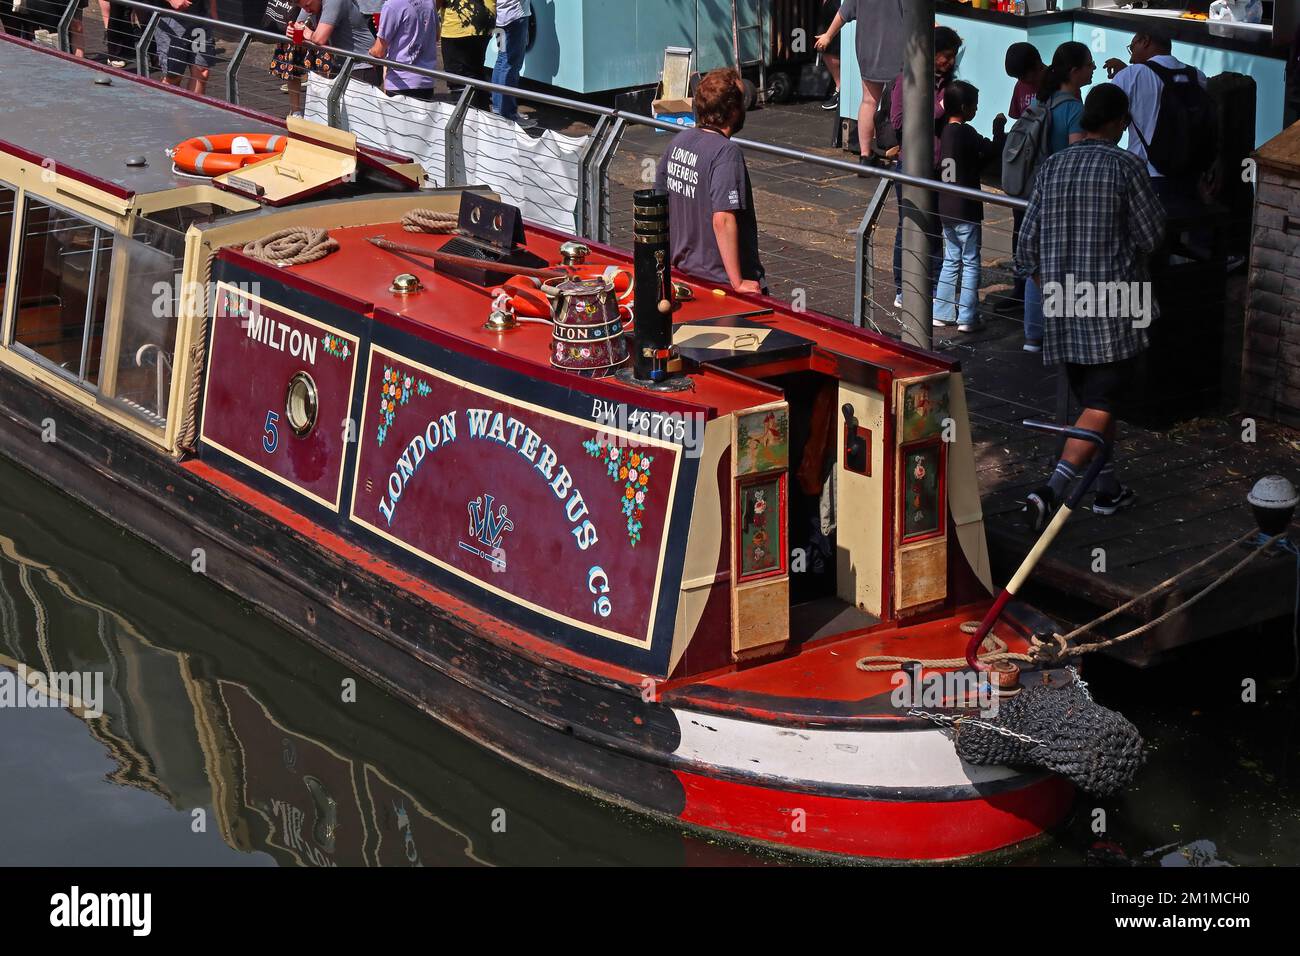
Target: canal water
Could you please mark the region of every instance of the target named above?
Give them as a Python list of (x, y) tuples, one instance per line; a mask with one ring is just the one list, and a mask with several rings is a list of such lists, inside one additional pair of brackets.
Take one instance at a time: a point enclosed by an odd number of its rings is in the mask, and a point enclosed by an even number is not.
[[(0, 706), (0, 865), (571, 865), (774, 865), (796, 861), (695, 835), (589, 799), (527, 773), (448, 730), (423, 713), (363, 682), (348, 703), (340, 689), (353, 674), (214, 585), (6, 462), (0, 460), (0, 670), (102, 674), (59, 690), (55, 706)], [(1186, 662), (1145, 674), (1103, 663), (1088, 671), (1095, 694), (1133, 719), (1151, 744), (1151, 757), (1132, 792), (1104, 802), (1083, 798), (1063, 831), (991, 861), (1001, 865), (1123, 865), (1152, 866), (1288, 864), (1300, 863), (1300, 739), (1297, 735), (1297, 688), (1282, 683), (1293, 667), (1289, 621), (1286, 626), (1232, 636), (1202, 647)], [(1256, 681), (1256, 701), (1242, 701), (1244, 679)]]

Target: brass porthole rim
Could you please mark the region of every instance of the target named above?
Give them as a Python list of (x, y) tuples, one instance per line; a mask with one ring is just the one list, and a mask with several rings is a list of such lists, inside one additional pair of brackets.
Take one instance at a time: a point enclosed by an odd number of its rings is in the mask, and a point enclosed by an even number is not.
[[(311, 433), (317, 422), (319, 407), (319, 399), (318, 390), (313, 378), (305, 371), (298, 371), (290, 378), (285, 398), (286, 421), (295, 435), (301, 439)], [(293, 409), (295, 386), (300, 382), (306, 385), (306, 397), (304, 401), (304, 408), (309, 414), (309, 419), (301, 426), (295, 423)]]

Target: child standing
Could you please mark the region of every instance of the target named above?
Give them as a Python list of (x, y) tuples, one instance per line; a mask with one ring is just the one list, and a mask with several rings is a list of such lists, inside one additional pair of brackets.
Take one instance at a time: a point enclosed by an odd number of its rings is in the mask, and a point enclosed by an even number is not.
[[(978, 297), (983, 211), (982, 201), (940, 192), (938, 202), (943, 234), (944, 259), (935, 296), (933, 325), (939, 326), (957, 325), (960, 332), (972, 332), (978, 329)], [(1005, 138), (1006, 116), (1000, 112), (993, 122), (994, 140), (982, 136), (968, 124), (978, 110), (978, 90), (968, 82), (955, 81), (949, 85), (944, 98), (945, 123), (941, 137), (940, 174), (941, 181), (979, 190), (981, 170), (995, 156), (1000, 156)]]

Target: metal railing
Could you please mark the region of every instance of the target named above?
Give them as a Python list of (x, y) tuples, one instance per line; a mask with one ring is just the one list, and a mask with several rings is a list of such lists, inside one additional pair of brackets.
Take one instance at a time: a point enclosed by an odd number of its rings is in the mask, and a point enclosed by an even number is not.
[[(631, 192), (644, 186), (664, 145), (654, 133), (677, 133), (681, 127), (643, 115), (546, 93), (396, 62), (330, 46), (313, 46), (336, 57), (336, 73), (328, 94), (325, 119), (332, 126), (345, 127), (344, 97), (361, 69), (393, 67), (448, 85), (453, 107), (438, 135), (442, 151), (442, 176), (448, 185), (465, 185), (465, 124), (476, 94), (507, 94), (532, 105), (555, 109), (584, 120), (591, 127), (569, 173), (578, 186), (572, 228), (579, 235), (603, 242), (621, 242), (630, 236)], [(752, 160), (791, 161), (850, 178), (855, 190), (866, 180), (862, 216), (854, 228), (836, 233), (815, 222), (801, 224), (799, 230), (818, 237), (815, 242), (845, 248), (841, 270), (808, 270), (804, 251), (797, 243), (763, 243), (773, 291), (826, 289), (827, 294), (806, 306), (837, 315), (856, 324), (896, 334), (899, 307), (877, 293), (881, 270), (876, 268), (878, 246), (884, 245), (879, 227), (894, 184), (918, 186), (928, 191), (965, 197), (995, 208), (1023, 209), (1025, 200), (904, 174), (895, 168), (865, 167), (848, 160), (736, 137), (734, 141)], [(175, 58), (183, 69), (171, 82), (194, 82), (184, 74), (204, 71), (205, 95), (273, 115), (284, 111), (286, 86), (268, 72), (265, 50), (288, 39), (284, 35), (156, 6), (136, 0), (114, 0), (113, 6), (128, 13), (115, 30), (106, 23), (103, 36), (106, 49), (133, 53), (127, 67), (143, 77), (160, 72), (154, 56), (161, 30), (168, 44), (189, 43), (190, 50)], [(62, 6), (57, 32), (59, 47), (69, 53), (74, 24), (83, 16), (79, 0), (30, 0)], [(99, 56), (88, 41), (95, 25), (88, 22), (77, 32), (88, 56)], [(901, 273), (913, 279), (925, 266), (904, 262)], [(765, 240), (771, 230), (761, 222)], [(833, 281), (836, 298), (828, 293)]]

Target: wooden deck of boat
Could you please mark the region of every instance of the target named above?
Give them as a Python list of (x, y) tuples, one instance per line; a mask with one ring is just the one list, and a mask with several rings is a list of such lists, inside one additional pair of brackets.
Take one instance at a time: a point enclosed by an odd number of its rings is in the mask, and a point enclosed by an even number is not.
[[(1075, 514), (1035, 575), (1026, 599), (1055, 617), (1078, 625), (1136, 596), (1204, 558), (1255, 527), (1244, 497), (1258, 478), (1274, 472), (1298, 479), (1300, 434), (1259, 420), (1255, 442), (1243, 441), (1242, 415), (1192, 419), (1164, 432), (1121, 424), (1116, 459), (1120, 478), (1139, 494), (1134, 507), (1108, 518), (1083, 509)], [(938, 344), (960, 349), (995, 580), (1005, 582), (1034, 541), (1020, 511), (1025, 493), (1045, 480), (1056, 460), (1057, 440), (1021, 427), (1023, 418), (1051, 419), (1056, 402), (1056, 374), (1042, 368), (1040, 356), (1021, 352), (1018, 323), (997, 320), (972, 346), (937, 335)], [(1260, 558), (1195, 609), (1176, 617), (1124, 651), (1125, 658), (1144, 665), (1178, 645), (1292, 613), (1296, 596), (1295, 558), (1277, 550)], [(1243, 545), (1117, 621), (1102, 634), (1120, 633), (1183, 601), (1248, 553)], [(1103, 556), (1105, 571), (1093, 570)]]

